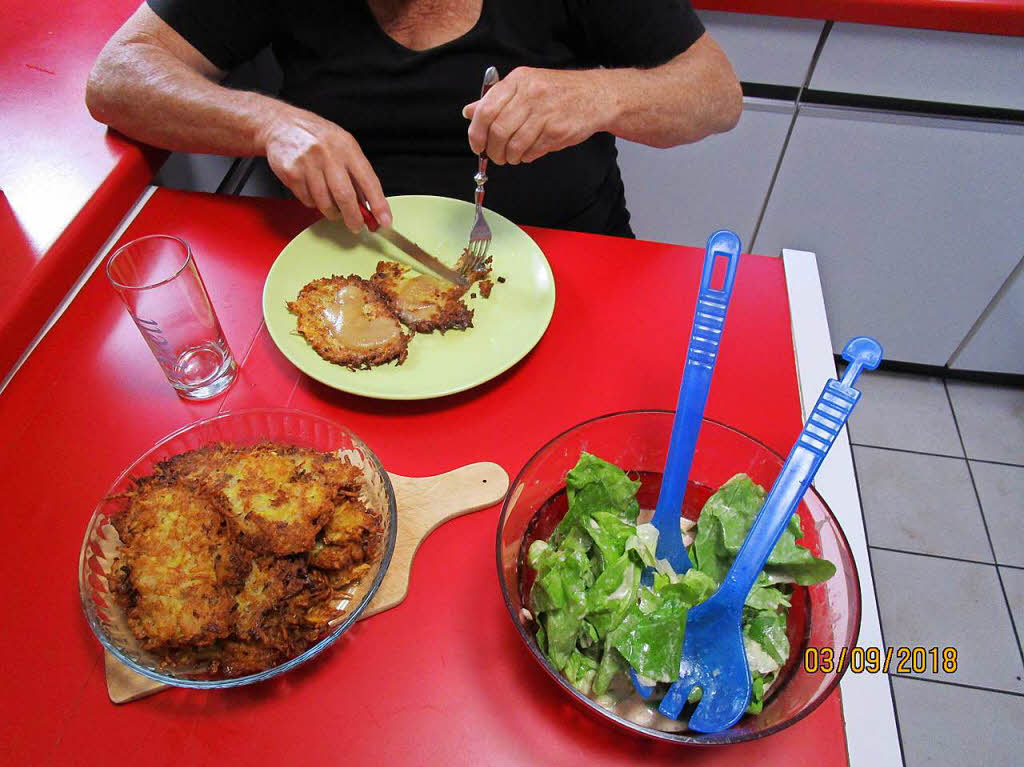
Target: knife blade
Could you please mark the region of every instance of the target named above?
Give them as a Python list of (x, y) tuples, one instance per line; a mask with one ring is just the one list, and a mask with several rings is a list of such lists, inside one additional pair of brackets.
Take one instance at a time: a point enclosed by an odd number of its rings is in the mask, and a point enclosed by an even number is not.
[(440, 277), (460, 287), (468, 287), (469, 281), (463, 275), (447, 266), (415, 243), (393, 228), (382, 229), (371, 211), (367, 207), (360, 205), (360, 209), (367, 228), (390, 242), (416, 261)]

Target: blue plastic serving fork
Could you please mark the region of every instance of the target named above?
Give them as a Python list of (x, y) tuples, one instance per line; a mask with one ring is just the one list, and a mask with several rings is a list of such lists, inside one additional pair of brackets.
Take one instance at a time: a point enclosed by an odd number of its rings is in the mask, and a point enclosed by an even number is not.
[(743, 605), (749, 592), (824, 459), (860, 397), (860, 392), (852, 386), (863, 369), (875, 370), (882, 358), (882, 347), (870, 337), (857, 337), (847, 343), (842, 356), (850, 362), (841, 381), (832, 379), (827, 382), (722, 584), (708, 600), (695, 606), (688, 613), (678, 680), (670, 687), (659, 708), (663, 715), (677, 719), (693, 688), (701, 687), (702, 697), (689, 722), (690, 729), (701, 732), (718, 732), (734, 725), (749, 705), (752, 683), (745, 652), (741, 623)]
[[(683, 501), (711, 382), (739, 260), (741, 245), (739, 237), (730, 230), (718, 230), (708, 238), (693, 323), (659, 496), (651, 523), (659, 532), (655, 557), (667, 560), (676, 573), (685, 573), (691, 566), (682, 538), (680, 520)], [(724, 279), (720, 288), (712, 288), (712, 281), (715, 262), (720, 256), (727, 259)], [(631, 678), (638, 692), (647, 698), (654, 689), (642, 684), (631, 669)], [(653, 570), (649, 568), (643, 573), (643, 580), (648, 586), (653, 580)]]

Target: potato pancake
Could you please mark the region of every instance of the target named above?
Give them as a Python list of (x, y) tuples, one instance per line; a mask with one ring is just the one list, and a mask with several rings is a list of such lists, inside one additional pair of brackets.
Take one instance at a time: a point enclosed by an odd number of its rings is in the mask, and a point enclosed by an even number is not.
[(224, 445), (212, 445), (180, 455), (161, 463), (156, 470), (168, 476), (176, 475), (202, 482), (216, 493), (236, 525), (245, 545), (252, 550), (282, 556), (308, 551), (320, 529), (326, 524), (335, 503), (358, 491), (358, 472), (350, 465), (336, 458), (310, 450), (266, 444), (232, 450)]
[(378, 546), (380, 529), (376, 519), (358, 499), (352, 499), (339, 504), (334, 510), (323, 530), (322, 540), (310, 551), (309, 560), (311, 564), (324, 569), (334, 571), (334, 579), (354, 579), (369, 567), (364, 565)]
[(467, 289), (423, 274), (407, 277), (409, 270), (396, 262), (380, 261), (370, 282), (385, 297), (404, 325), (419, 333), (430, 333), (436, 330), (443, 332), (454, 329), (463, 330), (472, 326), (473, 313), (461, 299)]
[(308, 584), (306, 562), (299, 558), (279, 559), (272, 556), (255, 558), (241, 590), (235, 595), (234, 618), (234, 633), (241, 638), (259, 640), (264, 619), (281, 601), (291, 597), (303, 590)]
[(112, 589), (124, 608), (130, 628), (145, 649), (153, 650), (172, 645), (207, 645), (230, 634), (235, 590), (245, 576), (251, 554), (235, 541), (229, 523), (215, 508), (208, 495), (192, 483), (170, 483), (158, 477), (140, 482), (130, 498), (127, 511), (112, 521), (124, 545), (113, 567)]
[(233, 677), (262, 671), (304, 651), (326, 633), (353, 581), (368, 571), (380, 552), (382, 520), (359, 500), (363, 479), (358, 469), (336, 456), (298, 447), (265, 443), (246, 447), (213, 444), (169, 458), (155, 466), (154, 474), (138, 480), (133, 491), (123, 496), (125, 507), (110, 520), (122, 541), (111, 570), (111, 590), (140, 645), (162, 657), (164, 665), (205, 668), (204, 676)]
[(398, 316), (389, 303), (378, 291), (373, 284), (355, 275), (344, 277), (335, 276), (314, 280), (303, 287), (294, 301), (288, 302), (288, 310), (297, 316), (297, 330), (320, 356), (329, 361), (354, 369), (364, 369), (394, 361), (400, 364), (406, 359), (411, 335), (403, 332)]

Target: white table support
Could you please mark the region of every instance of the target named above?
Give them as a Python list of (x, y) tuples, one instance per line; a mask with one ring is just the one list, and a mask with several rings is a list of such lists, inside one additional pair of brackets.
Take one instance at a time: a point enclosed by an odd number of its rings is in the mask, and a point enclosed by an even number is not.
[[(837, 375), (816, 258), (812, 252), (785, 249), (781, 252), (784, 264), (803, 418), (807, 418), (825, 381)], [(863, 518), (847, 429), (845, 427), (818, 472), (814, 486), (826, 501), (845, 532), (858, 568), (862, 599), (862, 615), (858, 647), (883, 647), (879, 617)], [(895, 716), (891, 685), (888, 675), (846, 672), (840, 684), (850, 763), (851, 767), (886, 767), (903, 764)]]

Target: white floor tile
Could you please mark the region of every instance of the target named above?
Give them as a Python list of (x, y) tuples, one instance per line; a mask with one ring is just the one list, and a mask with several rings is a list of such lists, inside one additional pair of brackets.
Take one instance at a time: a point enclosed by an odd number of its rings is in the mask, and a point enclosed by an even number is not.
[(870, 545), (991, 562), (992, 554), (966, 462), (962, 459), (855, 446), (853, 452)]
[(936, 674), (930, 670), (920, 676), (1014, 692), (1024, 692), (1024, 667), (994, 566), (892, 552), (875, 549), (871, 552), (884, 636), (889, 647), (952, 647), (957, 649), (957, 671), (949, 675), (940, 668)]
[(899, 719), (899, 726), (907, 767), (939, 766), (964, 767), (976, 765), (988, 767), (1009, 767), (1020, 764), (1024, 747), (1021, 725), (1024, 720), (1024, 698), (1006, 694), (976, 690), (911, 679), (895, 678), (893, 684)]
[(856, 387), (862, 391), (862, 397), (849, 421), (850, 436), (853, 443), (956, 456), (963, 455), (945, 389), (940, 379), (907, 374), (874, 371), (866, 373), (858, 379)]
[(1012, 568), (1002, 567), (999, 569), (1010, 607), (1021, 644), (1021, 649), (1024, 653), (1024, 570)]
[(1024, 388), (1000, 386), (959, 381), (948, 381), (947, 383), (966, 451), (966, 457), (1024, 465)]
[(971, 461), (971, 469), (995, 552), (997, 563), (1024, 567), (1024, 467), (1009, 466)]

